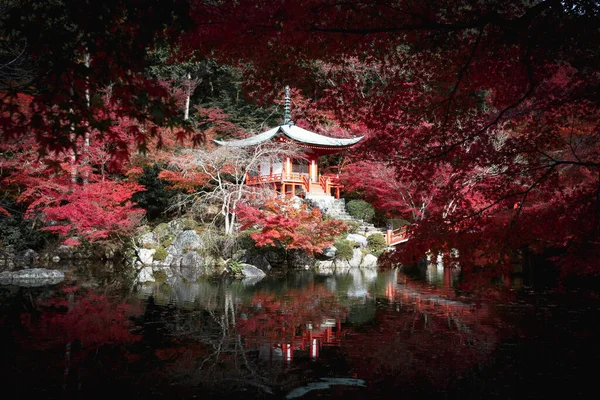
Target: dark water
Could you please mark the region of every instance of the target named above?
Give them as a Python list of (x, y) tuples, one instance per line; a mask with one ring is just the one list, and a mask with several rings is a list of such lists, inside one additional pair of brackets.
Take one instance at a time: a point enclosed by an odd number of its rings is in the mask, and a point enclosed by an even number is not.
[(484, 288), (475, 296), (454, 290), (455, 274), (434, 268), (412, 277), (396, 272), (357, 271), (337, 276), (315, 276), (307, 272), (268, 278), (254, 285), (230, 282), (146, 286), (128, 294), (129, 287), (113, 280), (73, 279), (56, 287), (36, 288), (0, 287), (0, 375), (4, 394), (14, 392), (21, 398), (141, 398), (146, 399), (187, 398), (376, 398), (545, 399), (562, 395), (571, 398), (596, 398), (600, 352), (600, 301), (593, 291), (532, 290), (517, 280)]

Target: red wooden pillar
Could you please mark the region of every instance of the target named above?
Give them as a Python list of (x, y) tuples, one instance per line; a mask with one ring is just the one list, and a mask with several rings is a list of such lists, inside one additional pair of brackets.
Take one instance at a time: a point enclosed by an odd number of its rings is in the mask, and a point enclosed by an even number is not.
[(335, 198), (338, 199), (340, 198), (340, 188), (338, 187), (336, 187), (336, 194)]

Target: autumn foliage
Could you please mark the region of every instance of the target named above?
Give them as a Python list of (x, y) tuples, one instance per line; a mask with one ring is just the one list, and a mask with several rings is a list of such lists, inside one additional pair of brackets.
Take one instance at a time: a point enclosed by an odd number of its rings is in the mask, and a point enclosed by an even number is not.
[(323, 220), (321, 212), (318, 208), (308, 209), (307, 204), (298, 204), (291, 200), (276, 198), (271, 198), (260, 208), (246, 204), (238, 204), (237, 214), (240, 221), (242, 230), (251, 229), (256, 229), (260, 231), (250, 235), (258, 247), (269, 246), (278, 246), (287, 250), (300, 249), (310, 254), (321, 253), (325, 247), (330, 246), (335, 240), (335, 236), (344, 232), (348, 229), (342, 220)]

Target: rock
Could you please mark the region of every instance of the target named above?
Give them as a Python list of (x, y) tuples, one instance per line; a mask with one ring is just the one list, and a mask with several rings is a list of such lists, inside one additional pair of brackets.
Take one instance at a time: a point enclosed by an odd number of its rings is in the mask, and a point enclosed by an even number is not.
[(38, 257), (38, 255), (34, 250), (30, 249), (28, 249), (21, 251), (17, 256), (20, 261), (26, 265), (31, 265), (35, 262)]
[(354, 249), (353, 251), (353, 255), (352, 259), (348, 262), (350, 267), (352, 268), (356, 268), (360, 267), (363, 257), (362, 251), (359, 249)]
[(166, 250), (168, 254), (170, 254), (174, 256), (180, 256), (181, 254), (181, 252), (177, 250), (178, 249), (174, 247), (176, 246), (170, 245), (164, 250)]
[(289, 257), (289, 267), (296, 268), (304, 268), (308, 267), (308, 268), (312, 267), (315, 263), (315, 258), (305, 252), (301, 250), (290, 250)]
[(333, 260), (335, 257), (337, 253), (337, 249), (335, 246), (331, 246), (323, 249), (323, 251), (320, 257), (326, 260)]
[(358, 234), (348, 234), (346, 239), (355, 243), (360, 247), (367, 247), (368, 245), (368, 241), (366, 237), (362, 235)]
[(157, 244), (157, 241), (153, 232), (150, 232), (145, 234), (138, 239), (138, 244), (141, 246), (153, 244)]
[(242, 280), (242, 284), (245, 286), (250, 286), (254, 285), (263, 279), (267, 275), (263, 271), (255, 266), (248, 264), (242, 264), (242, 273), (244, 277)]
[(181, 255), (186, 251), (191, 250), (196, 250), (202, 247), (203, 243), (197, 233), (193, 230), (187, 230), (178, 234), (172, 244)]
[(377, 257), (371, 254), (368, 254), (364, 256), (364, 257), (361, 264), (361, 268), (372, 269), (376, 268), (377, 266), (377, 261), (378, 261)]
[(72, 258), (73, 256), (72, 248), (68, 246), (64, 245), (62, 245), (55, 251), (55, 255), (59, 257), (60, 257), (61, 260), (68, 260)]
[(155, 280), (153, 276), (153, 271), (152, 267), (146, 266), (140, 270), (138, 277), (138, 282), (141, 283), (151, 282), (155, 282)]
[(335, 265), (333, 261), (317, 261), (315, 265), (315, 272), (319, 274), (326, 275), (331, 275), (334, 273), (335, 269)]
[(195, 282), (198, 278), (204, 274), (204, 266), (203, 259), (197, 252), (193, 251), (188, 251), (183, 257), (180, 264), (179, 268), (179, 272), (182, 277), (188, 282)]
[(169, 232), (174, 235), (175, 235), (181, 232), (182, 230), (182, 224), (181, 220), (173, 220), (168, 223)]
[(19, 271), (7, 271), (0, 273), (0, 284), (5, 285), (12, 285), (28, 287), (32, 287), (52, 285), (62, 282), (65, 276), (62, 271), (39, 268), (33, 268)]
[(347, 272), (350, 270), (350, 266), (349, 261), (345, 260), (341, 260), (339, 259), (334, 261), (335, 271), (339, 273), (342, 272)]
[[(243, 249), (236, 251), (232, 256), (231, 258), (233, 261), (242, 262), (246, 260), (247, 253), (248, 253), (246, 249)], [(265, 259), (267, 262), (268, 264), (268, 260)], [(257, 264), (251, 263), (252, 264), (256, 265)]]
[(61, 261), (61, 258), (60, 257), (55, 255), (56, 256), (54, 256), (50, 259), (55, 263), (57, 263)]
[(153, 261), (153, 257), (156, 252), (156, 249), (139, 249), (138, 252), (138, 257), (141, 263), (145, 265), (151, 265)]
[(253, 265), (247, 264), (242, 264), (242, 271), (241, 271), (245, 279), (246, 278), (258, 278), (263, 279), (266, 275), (264, 271), (260, 269)]

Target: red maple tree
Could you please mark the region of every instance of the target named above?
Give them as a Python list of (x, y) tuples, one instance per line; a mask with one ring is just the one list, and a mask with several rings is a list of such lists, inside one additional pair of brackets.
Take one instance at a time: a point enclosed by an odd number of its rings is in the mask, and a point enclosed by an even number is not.
[(252, 228), (260, 231), (250, 235), (258, 247), (269, 246), (277, 246), (286, 250), (301, 249), (309, 254), (322, 253), (323, 248), (331, 245), (335, 240), (335, 236), (346, 231), (347, 227), (343, 221), (330, 219), (324, 221), (320, 210), (316, 207), (309, 211), (307, 204), (298, 204), (291, 200), (276, 197), (268, 200), (260, 208), (247, 204), (239, 204), (236, 211), (241, 224), (241, 231)]

